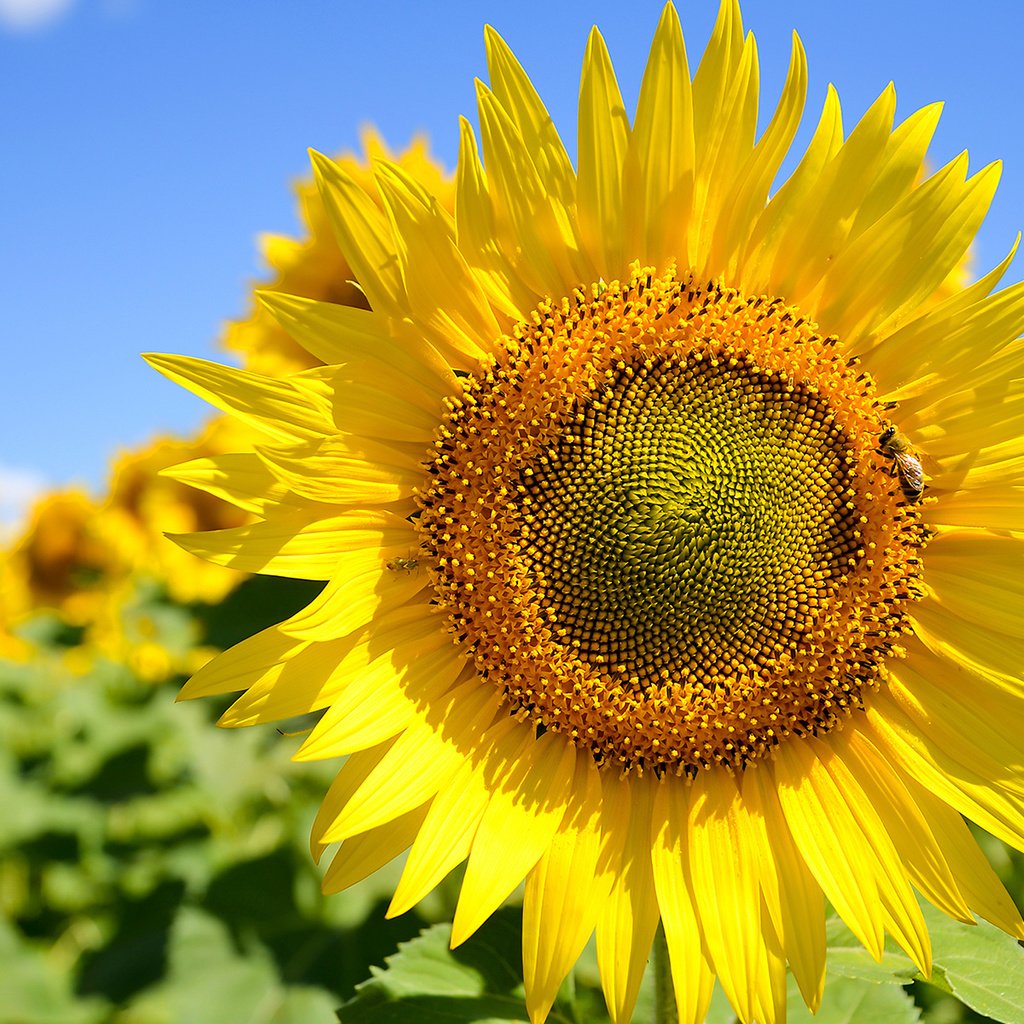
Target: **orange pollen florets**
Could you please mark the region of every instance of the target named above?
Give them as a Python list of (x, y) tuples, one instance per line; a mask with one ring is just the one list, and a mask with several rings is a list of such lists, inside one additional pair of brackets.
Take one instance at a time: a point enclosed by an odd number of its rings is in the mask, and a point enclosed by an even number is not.
[(464, 382), (435, 444), (418, 521), (438, 603), (484, 679), (502, 688), (512, 712), (589, 749), (599, 764), (689, 775), (716, 764), (736, 769), (769, 753), (784, 737), (830, 731), (861, 705), (865, 691), (877, 685), (904, 629), (908, 602), (917, 596), (924, 528), (878, 444), (885, 425), (872, 381), (792, 307), (764, 296), (749, 298), (716, 285), (638, 271), (627, 285), (601, 283), (559, 302), (545, 302)]

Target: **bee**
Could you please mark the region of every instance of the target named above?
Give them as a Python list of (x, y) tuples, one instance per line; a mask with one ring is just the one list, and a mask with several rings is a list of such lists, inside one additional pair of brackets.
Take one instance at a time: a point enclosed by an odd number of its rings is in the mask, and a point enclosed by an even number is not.
[(921, 462), (908, 441), (897, 430), (895, 426), (887, 426), (879, 437), (879, 449), (882, 455), (893, 460), (893, 475), (898, 477), (902, 491), (909, 502), (915, 503), (921, 500), (924, 488), (923, 472)]
[(419, 560), (415, 558), (405, 558), (397, 557), (386, 562), (386, 567), (395, 572), (400, 572), (411, 573), (416, 571), (419, 565)]

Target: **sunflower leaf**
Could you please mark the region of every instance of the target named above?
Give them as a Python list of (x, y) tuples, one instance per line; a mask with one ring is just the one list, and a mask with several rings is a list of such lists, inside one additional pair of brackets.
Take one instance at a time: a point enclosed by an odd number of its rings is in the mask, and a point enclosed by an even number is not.
[(452, 951), (448, 948), (451, 926), (443, 923), (431, 927), (409, 942), (400, 944), (398, 952), (387, 959), (385, 968), (373, 968), (373, 977), (358, 987), (357, 994), (337, 1011), (340, 1024), (403, 1024), (411, 1020), (428, 1022), (442, 1019), (447, 1024), (486, 1024), (493, 1021), (528, 1020), (522, 993), (521, 930), (520, 911), (505, 909), (494, 915), (469, 941)]
[(1016, 940), (983, 920), (973, 927), (956, 921), (926, 905), (922, 906), (932, 939), (935, 968), (930, 982), (951, 993), (976, 1012), (1006, 1024), (1024, 1024), (1024, 1008), (1020, 996), (1024, 989), (1024, 950)]
[(847, 979), (879, 984), (883, 983), (908, 984), (918, 977), (917, 969), (909, 959), (900, 951), (887, 945), (880, 961), (876, 961), (838, 917), (833, 916), (826, 921), (827, 963), (827, 978), (838, 976)]

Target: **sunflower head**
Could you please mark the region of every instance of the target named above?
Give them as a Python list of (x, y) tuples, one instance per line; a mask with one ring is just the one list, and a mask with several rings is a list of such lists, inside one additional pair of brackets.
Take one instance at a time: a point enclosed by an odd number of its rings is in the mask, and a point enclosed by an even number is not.
[(186, 685), (184, 697), (244, 690), (222, 721), (236, 726), (322, 711), (296, 758), (347, 757), (312, 829), (315, 854), (340, 841), (324, 886), (340, 890), (408, 849), (392, 913), (407, 909), (465, 860), (452, 943), (463, 941), (525, 878), (524, 961), (530, 1019), (539, 1021), (593, 931), (612, 1020), (629, 1020), (656, 926), (664, 924), (681, 1021), (702, 1021), (716, 975), (743, 1022), (783, 1019), (787, 964), (812, 1009), (822, 998), (825, 897), (877, 958), (888, 930), (925, 974), (931, 965), (928, 933), (911, 885), (946, 913), (969, 922), (975, 912), (1022, 936), (1021, 919), (965, 829), (961, 813), (1018, 847), (1024, 842), (1021, 790), (1020, 465), (1022, 287), (992, 292), (1009, 259), (971, 286), (951, 284), (994, 193), (997, 167), (969, 174), (966, 155), (922, 173), (939, 108), (925, 108), (894, 127), (895, 93), (888, 88), (847, 135), (831, 88), (809, 146), (786, 181), (775, 182), (802, 114), (807, 70), (798, 38), (775, 115), (758, 137), (758, 56), (734, 0), (723, 0), (710, 43), (693, 76), (673, 6), (659, 21), (634, 117), (626, 113), (600, 33), (590, 35), (581, 80), (578, 160), (574, 166), (529, 79), (495, 31), (486, 32), (491, 86), (478, 86), (479, 136), (463, 121), (454, 211), (406, 167), (375, 161), (379, 207), (344, 165), (313, 155), (323, 208), (368, 309), (268, 293), (264, 304), (318, 365), (281, 379), (177, 357), (151, 357), (160, 370), (239, 418), (263, 438), (253, 449), (176, 475), (256, 513), (248, 526), (178, 540), (223, 566), (326, 581), (311, 606), (212, 662)]

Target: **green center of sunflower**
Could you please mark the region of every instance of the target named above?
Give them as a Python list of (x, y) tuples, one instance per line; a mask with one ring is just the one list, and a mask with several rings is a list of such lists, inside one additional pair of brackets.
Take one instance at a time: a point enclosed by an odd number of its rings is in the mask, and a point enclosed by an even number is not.
[(868, 380), (791, 308), (764, 297), (749, 299), (714, 285), (637, 273), (628, 285), (597, 286), (558, 304), (545, 303), (465, 385), (438, 440), (420, 517), (438, 600), (484, 678), (503, 688), (512, 711), (589, 748), (600, 763), (688, 774), (715, 764), (739, 767), (768, 753), (783, 737), (828, 731), (861, 705), (865, 690), (876, 685), (904, 627), (906, 604), (914, 594), (923, 529), (878, 443), (884, 426)]

